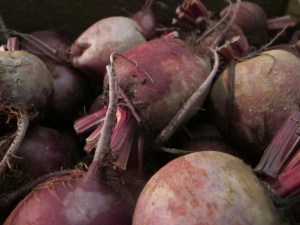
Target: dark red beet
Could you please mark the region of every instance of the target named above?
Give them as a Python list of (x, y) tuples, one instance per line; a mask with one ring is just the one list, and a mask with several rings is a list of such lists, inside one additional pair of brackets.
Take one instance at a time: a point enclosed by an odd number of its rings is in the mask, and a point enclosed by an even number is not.
[(24, 198), (13, 211), (5, 222), (5, 225), (29, 224), (34, 225), (45, 224), (70, 225), (96, 225), (100, 224), (105, 225), (119, 224), (126, 225), (130, 225), (131, 209), (123, 198), (118, 196), (112, 188), (106, 184), (101, 182), (97, 176), (92, 177), (85, 174), (81, 171), (77, 171), (72, 176), (58, 177), (50, 180), (40, 185)]
[(86, 173), (80, 170), (75, 170), (70, 176), (57, 177), (42, 184), (26, 196), (13, 211), (7, 219), (4, 224), (43, 224), (86, 225), (101, 224), (105, 225), (116, 224), (131, 224), (132, 210), (132, 205), (130, 205), (128, 198), (124, 193), (126, 189), (116, 190), (116, 186), (111, 186), (105, 182), (106, 180), (102, 173), (104, 167), (105, 159), (110, 144), (111, 136), (114, 125), (117, 102), (116, 86), (112, 66), (108, 68), (110, 80), (110, 87), (109, 104), (103, 127), (103, 131), (98, 143), (93, 160)]
[(69, 65), (56, 63), (49, 60), (45, 62), (54, 79), (53, 81), (54, 89), (51, 104), (49, 108), (49, 114), (51, 114), (51, 120), (56, 123), (60, 123), (61, 121), (65, 121), (65, 122), (73, 120), (78, 113), (81, 108), (83, 108), (86, 103), (88, 98), (91, 93), (88, 89), (89, 82), (87, 80), (81, 73), (81, 72), (70, 66)]
[[(239, 9), (235, 20), (235, 24), (237, 24), (243, 31), (246, 36), (248, 41), (251, 45), (260, 46), (267, 41), (267, 16), (265, 12), (261, 6), (255, 3), (246, 1), (241, 1)], [(224, 16), (230, 8), (226, 7), (221, 11), (220, 16)], [(233, 14), (233, 10), (230, 14), (229, 19)], [(235, 4), (233, 4), (233, 9)]]
[(122, 88), (141, 117), (142, 122), (150, 129), (158, 131), (164, 128), (182, 105), (195, 91), (205, 79), (208, 75), (212, 67), (209, 58), (205, 55), (197, 52), (181, 40), (174, 38), (161, 38), (149, 41), (125, 53), (123, 57), (118, 57), (115, 62), (116, 71), (118, 71), (116, 77), (121, 88)]
[(47, 173), (64, 169), (69, 168), (73, 168), (77, 162), (79, 158), (79, 146), (74, 136), (69, 132), (65, 132), (56, 130), (51, 128), (40, 126), (29, 128), (22, 143), (16, 155), (22, 159), (16, 160), (16, 165), (28, 175), (32, 179), (36, 178)]

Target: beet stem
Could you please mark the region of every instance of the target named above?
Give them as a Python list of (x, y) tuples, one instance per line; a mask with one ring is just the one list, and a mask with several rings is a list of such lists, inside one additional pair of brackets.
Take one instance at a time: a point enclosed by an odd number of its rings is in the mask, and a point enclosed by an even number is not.
[(147, 73), (144, 69), (137, 65), (137, 62), (132, 60), (125, 56), (119, 53), (113, 53), (113, 54), (118, 56), (126, 60), (136, 66), (138, 70), (139, 70), (148, 77), (151, 82), (154, 83), (154, 80), (153, 79), (148, 72)]
[(219, 26), (228, 18), (232, 8), (232, 2), (230, 0), (226, 0), (229, 4), (229, 10), (227, 10), (226, 14), (217, 22), (210, 28), (205, 31), (198, 39), (197, 42), (199, 43), (206, 37), (211, 33)]
[(107, 74), (109, 78), (109, 100), (107, 112), (104, 120), (103, 125), (101, 132), (100, 137), (98, 141), (93, 160), (88, 171), (88, 174), (93, 174), (97, 172), (99, 167), (100, 167), (104, 160), (106, 155), (109, 153), (112, 134), (114, 126), (116, 122), (116, 114), (118, 99), (118, 93), (117, 84), (115, 78), (115, 69), (113, 57), (114, 57), (115, 53), (110, 54), (110, 65), (106, 65)]
[(122, 88), (120, 86), (119, 88), (119, 92), (121, 96), (124, 100), (126, 104), (126, 108), (127, 106), (130, 110), (132, 114), (138, 123), (139, 124), (143, 123), (142, 122), (142, 121), (136, 110), (132, 104), (130, 100), (124, 92)]
[(292, 25), (290, 24), (286, 24), (271, 40), (266, 44), (262, 46), (259, 50), (260, 52), (265, 50), (273, 44), (280, 36), (284, 34), (287, 29), (288, 28)]
[(212, 70), (205, 80), (189, 99), (183, 105), (169, 123), (162, 131), (157, 138), (156, 141), (159, 144), (165, 144), (169, 139), (176, 131), (176, 130), (186, 122), (187, 118), (193, 109), (203, 106), (202, 105), (206, 99), (212, 84), (214, 78), (218, 70), (219, 66), (219, 56), (217, 52), (213, 49), (211, 48), (209, 49), (213, 52), (214, 58), (214, 65)]
[(297, 131), (299, 128), (299, 124), (298, 119), (300, 119), (300, 113), (296, 111), (293, 111), (288, 118), (282, 125), (275, 136), (272, 140), (269, 145), (265, 150), (263, 155), (259, 163), (254, 169), (256, 174), (263, 177), (263, 179), (276, 179), (280, 172), (283, 171), (288, 164), (294, 156), (299, 147), (300, 141)]
[(193, 153), (196, 151), (182, 150), (184, 149), (171, 148), (161, 147), (160, 150), (161, 151), (172, 154), (173, 155), (177, 155), (179, 156), (188, 154)]
[(9, 160), (12, 157), (16, 157), (15, 155), (20, 145), (23, 140), (27, 130), (29, 122), (29, 118), (27, 114), (26, 113), (18, 115), (17, 118), (17, 126), (18, 126), (15, 138), (14, 139), (9, 148), (5, 154), (1, 162), (0, 163), (0, 175), (2, 172), (7, 164), (10, 169), (11, 167)]
[(240, 6), (241, 2), (241, 0), (237, 0), (236, 3), (236, 4), (233, 10), (233, 14), (231, 18), (230, 19), (230, 20), (227, 25), (222, 31), (219, 35), (213, 42), (211, 47), (214, 48), (219, 45), (219, 43), (222, 39), (223, 38), (225, 33), (230, 29), (235, 22)]

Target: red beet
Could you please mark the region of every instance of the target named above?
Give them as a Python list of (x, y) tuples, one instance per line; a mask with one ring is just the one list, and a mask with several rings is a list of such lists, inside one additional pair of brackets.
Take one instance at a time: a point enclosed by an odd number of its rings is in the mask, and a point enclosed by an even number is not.
[(213, 113), (215, 123), (223, 134), (230, 142), (253, 158), (259, 159), (267, 146), (291, 111), (295, 109), (299, 109), (300, 95), (299, 89), (300, 81), (299, 77), (300, 61), (298, 57), (286, 51), (280, 50), (271, 50), (249, 59), (239, 62), (223, 71), (214, 84), (211, 92), (210, 99), (211, 112)]
[(11, 155), (14, 155), (26, 132), (29, 121), (29, 115), (33, 118), (41, 115), (46, 110), (53, 91), (53, 81), (50, 72), (42, 61), (37, 57), (25, 51), (19, 51), (18, 42), (16, 38), (10, 38), (5, 46), (2, 46), (4, 51), (0, 51), (1, 65), (0, 64), (2, 72), (0, 79), (0, 110), (4, 115), (8, 115), (8, 118), (17, 118), (17, 130), (14, 139), (0, 163), (0, 174), (8, 162)]
[(274, 206), (265, 189), (258, 179), (253, 173), (250, 167), (238, 158), (224, 153), (213, 151), (204, 151), (186, 155), (178, 158), (172, 161), (163, 167), (151, 177), (142, 191), (137, 202), (133, 218), (133, 225), (168, 224), (196, 224), (201, 225), (214, 224), (223, 225), (232, 224), (255, 225), (281, 225), (286, 224), (280, 218), (276, 211)]
[(86, 173), (81, 170), (76, 170), (70, 175), (61, 177), (57, 177), (45, 182), (31, 192), (20, 202), (7, 219), (4, 224), (41, 224), (88, 225), (101, 224), (105, 225), (116, 224), (122, 224), (126, 225), (131, 223), (131, 218), (132, 208), (128, 199), (124, 192), (126, 193), (126, 189), (116, 189), (122, 186), (113, 186), (108, 184), (103, 172), (105, 165), (105, 161), (111, 138), (112, 130), (114, 126), (116, 107), (117, 109), (117, 100), (115, 79), (110, 66), (106, 67), (110, 72), (110, 91), (109, 104), (103, 127), (103, 131), (96, 150), (93, 160)]
[(211, 69), (211, 63), (208, 57), (195, 49), (193, 49), (181, 40), (174, 38), (161, 38), (149, 41), (125, 53), (123, 57), (118, 57), (115, 62), (115, 66), (117, 73), (116, 77), (120, 86), (128, 97), (130, 101), (140, 116), (144, 125), (154, 131), (158, 131), (164, 128), (182, 105), (195, 91), (205, 79), (208, 75)]
[[(239, 26), (243, 31), (246, 36), (248, 41), (251, 45), (260, 46), (267, 41), (267, 16), (263, 8), (258, 4), (251, 2), (245, 1), (241, 1), (239, 9), (235, 20), (235, 24)], [(220, 15), (223, 16), (227, 13), (228, 10), (230, 10), (229, 6), (228, 6), (221, 11)], [(233, 10), (230, 13), (230, 14), (229, 18), (233, 16)], [(233, 4), (233, 9), (235, 4)]]

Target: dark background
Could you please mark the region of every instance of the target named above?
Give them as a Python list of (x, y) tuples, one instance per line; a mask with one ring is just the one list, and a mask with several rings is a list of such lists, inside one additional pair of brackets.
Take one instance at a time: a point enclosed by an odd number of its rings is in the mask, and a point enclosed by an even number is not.
[[(129, 16), (141, 8), (144, 3), (142, 0), (0, 0), (0, 13), (7, 27), (21, 32), (27, 32), (27, 33), (38, 30), (47, 30), (45, 29), (56, 31), (66, 36), (72, 41), (82, 32), (93, 23), (102, 18), (110, 16), (116, 16), (120, 15)], [(172, 18), (175, 16), (175, 7), (184, 1), (182, 0), (155, 0), (154, 9), (157, 17), (162, 24), (170, 26)], [(272, 17), (282, 15), (285, 11), (288, 0), (252, 0), (253, 2), (257, 2), (259, 4), (266, 10), (269, 17)], [(204, 0), (201, 2), (205, 3), (208, 9), (218, 12), (227, 3), (223, 0)]]

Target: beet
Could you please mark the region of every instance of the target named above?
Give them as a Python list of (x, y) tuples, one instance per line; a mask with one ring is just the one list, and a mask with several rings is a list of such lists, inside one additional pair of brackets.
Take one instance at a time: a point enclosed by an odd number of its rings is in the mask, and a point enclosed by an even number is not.
[(2, 71), (0, 79), (1, 87), (1, 94), (0, 98), (2, 102), (6, 102), (22, 109), (32, 111), (39, 111), (45, 109), (52, 94), (53, 90), (53, 81), (49, 71), (43, 62), (37, 57), (27, 52), (23, 51), (0, 51), (1, 65), (1, 71)]
[(52, 128), (41, 126), (36, 126), (29, 128), (22, 143), (16, 155), (22, 159), (17, 160), (15, 165), (19, 167), (19, 169), (23, 170), (31, 179), (33, 179), (50, 172), (58, 171), (62, 169), (73, 168), (77, 162), (79, 158), (79, 146), (75, 137), (72, 133), (64, 131), (57, 130)]
[(224, 70), (218, 78), (213, 86), (210, 97), (210, 109), (214, 116), (215, 123), (222, 133), (224, 137), (233, 144), (253, 158), (259, 158), (291, 110), (299, 109), (300, 96), (299, 87), (299, 80), (300, 61), (294, 54), (281, 50), (272, 50), (264, 52), (259, 55), (240, 62)]
[[(260, 46), (267, 41), (267, 16), (264, 10), (259, 4), (247, 1), (241, 1), (239, 9), (235, 20), (235, 24), (239, 26), (243, 31), (247, 38), (248, 42), (252, 45), (256, 46)], [(221, 16), (224, 16), (230, 8), (229, 6), (226, 6), (220, 13)], [(233, 10), (230, 14), (229, 18), (233, 16)], [(234, 5), (233, 3), (233, 9), (234, 7), (235, 3)]]
[[(122, 200), (116, 196), (114, 191), (105, 184), (101, 183), (98, 179), (85, 177), (88, 181), (83, 180), (82, 173), (81, 173), (76, 177), (75, 175), (66, 177), (59, 177), (42, 184), (35, 189), (22, 200), (10, 215), (4, 224), (20, 224), (29, 223), (33, 225), (36, 224), (60, 224), (69, 225), (84, 224), (99, 224), (99, 220), (103, 224), (128, 224), (128, 216), (126, 206)], [(109, 220), (105, 219), (107, 218), (112, 218)]]
[(0, 79), (0, 109), (8, 119), (7, 123), (12, 118), (17, 118), (17, 127), (16, 132), (10, 146), (6, 152), (0, 163), (0, 173), (1, 173), (11, 157), (17, 150), (26, 132), (29, 122), (29, 120), (37, 117), (41, 117), (46, 110), (50, 99), (52, 97), (53, 89), (53, 81), (50, 72), (42, 61), (37, 57), (27, 52), (19, 50), (18, 41), (16, 38), (9, 38), (6, 45), (2, 45), (2, 51), (0, 51), (1, 71), (2, 71)]
[(131, 224), (132, 205), (130, 202), (130, 198), (126, 193), (126, 188), (119, 189), (122, 185), (110, 184), (103, 172), (105, 168), (106, 157), (111, 139), (112, 130), (115, 123), (115, 116), (117, 105), (117, 99), (115, 79), (112, 67), (106, 67), (110, 74), (110, 85), (109, 104), (102, 131), (93, 160), (89, 167), (87, 172), (75, 169), (70, 175), (55, 177), (41, 184), (26, 196), (17, 206), (8, 217), (4, 224), (57, 224), (72, 225), (76, 224), (95, 225), (100, 223), (104, 225), (117, 224)]
[(126, 51), (146, 41), (139, 26), (135, 21), (129, 18), (119, 16), (102, 19), (92, 25), (83, 32), (74, 42), (71, 47), (71, 61), (73, 66), (79, 69), (92, 78), (98, 80), (103, 78), (105, 71), (105, 67), (109, 62), (109, 57), (112, 52), (124, 53)]
[(49, 109), (48, 113), (51, 117), (52, 123), (60, 124), (63, 120), (65, 122), (63, 123), (72, 122), (79, 112), (88, 102), (88, 98), (93, 93), (88, 89), (93, 89), (89, 82), (86, 78), (82, 73), (71, 66), (66, 64), (62, 64), (49, 60), (45, 61), (47, 66), (53, 77), (53, 84), (54, 88), (52, 98), (49, 105)]
[(79, 159), (79, 145), (73, 134), (68, 131), (63, 131), (41, 126), (34, 126), (29, 128), (15, 156), (11, 162), (12, 168), (4, 170), (4, 172), (0, 177), (0, 196), (4, 199), (0, 207), (5, 209), (1, 215), (0, 220), (8, 216), (10, 211), (19, 203), (14, 199), (17, 198), (20, 202), (25, 195), (26, 194), (18, 195), (20, 189), (45, 175), (63, 170), (74, 168)]
[(149, 41), (134, 48), (124, 53), (124, 57), (118, 57), (115, 62), (115, 67), (118, 72), (116, 77), (119, 84), (140, 116), (143, 123), (146, 127), (153, 131), (158, 131), (164, 128), (184, 102), (193, 94), (208, 75), (212, 67), (209, 58), (205, 55), (194, 50), (181, 40), (174, 38), (161, 38)]
[(154, 174), (146, 184), (140, 195), (135, 208), (133, 219), (133, 225), (168, 224), (197, 224), (201, 225), (212, 224), (224, 225), (231, 224), (272, 225), (286, 224), (280, 218), (276, 211), (274, 206), (265, 189), (258, 179), (253, 173), (250, 167), (238, 158), (224, 153), (213, 151), (204, 151), (190, 154), (183, 156), (171, 161)]

